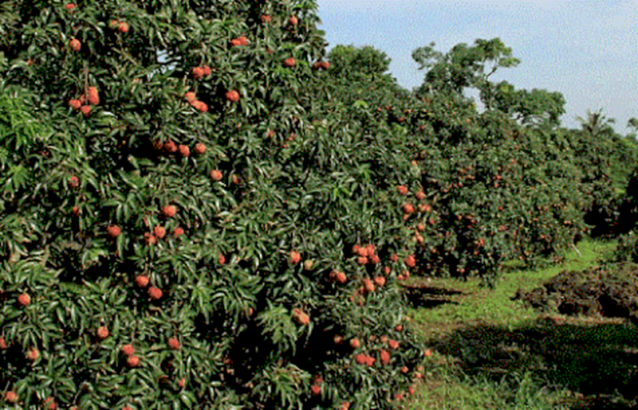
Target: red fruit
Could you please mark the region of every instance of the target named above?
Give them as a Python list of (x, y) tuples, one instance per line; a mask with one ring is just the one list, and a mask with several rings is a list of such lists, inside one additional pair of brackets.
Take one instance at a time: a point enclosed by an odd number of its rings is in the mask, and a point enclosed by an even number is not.
[(284, 66), (287, 67), (291, 67), (295, 66), (296, 62), (294, 58), (290, 57), (292, 58), (286, 58), (288, 59), (284, 60)]
[(180, 238), (178, 237), (184, 234), (184, 229), (180, 227), (178, 227), (174, 229), (173, 234), (174, 238)]
[(124, 410), (133, 410), (132, 408), (127, 405), (128, 406), (125, 406), (121, 409)]
[(81, 45), (80, 41), (74, 38), (75, 39), (70, 40), (69, 44), (72, 50), (77, 52), (78, 51), (81, 49)]
[(220, 181), (222, 178), (222, 172), (218, 170), (212, 170), (210, 173), (210, 177), (215, 181)]
[(267, 15), (262, 15), (261, 18), (262, 23), (270, 23), (271, 21), (271, 16)]
[(219, 259), (219, 263), (222, 265), (224, 265), (226, 261), (226, 259), (224, 255), (220, 253)]
[(88, 97), (88, 102), (93, 105), (97, 105), (100, 103), (99, 94), (96, 87), (89, 87), (87, 91)]
[(79, 110), (82, 105), (81, 101), (78, 99), (70, 99), (68, 103), (75, 111)]
[(335, 335), (333, 339), (335, 344), (340, 345), (341, 345), (343, 341), (343, 337), (339, 335)]
[(202, 67), (204, 76), (208, 76), (212, 74), (212, 71), (210, 66), (205, 65), (203, 66)]
[(92, 110), (92, 107), (88, 105), (85, 105), (81, 107), (80, 110), (85, 117), (88, 117), (90, 114)]
[(181, 378), (178, 382), (178, 386), (183, 389), (184, 388), (186, 383), (186, 379), (185, 378)]
[(81, 211), (80, 207), (78, 206), (74, 206), (72, 209), (72, 215), (76, 217), (80, 215)]
[(404, 393), (396, 393), (395, 395), (395, 399), (401, 401), (399, 400), (403, 400), (404, 396)]
[(378, 255), (374, 254), (369, 258), (371, 263), (374, 264), (378, 264), (380, 261), (380, 259)]
[(332, 275), (337, 282), (341, 284), (343, 284), (346, 282), (347, 278), (346, 274), (342, 272), (337, 271), (333, 271), (333, 275)]
[(110, 237), (114, 239), (118, 237), (121, 233), (121, 228), (120, 230), (119, 226), (113, 225), (108, 227), (107, 226), (107, 231)]
[(204, 113), (208, 112), (208, 105), (205, 103), (201, 101), (196, 101), (192, 103), (193, 107), (199, 111)]
[(392, 349), (398, 349), (400, 343), (395, 340), (389, 340), (388, 343), (389, 348)]
[(109, 335), (108, 327), (102, 326), (97, 329), (96, 333), (99, 339), (103, 340), (107, 338)]
[(73, 11), (76, 7), (76, 5), (72, 3), (69, 3), (65, 4), (64, 8), (69, 11)]
[(399, 256), (395, 254), (392, 254), (390, 259), (392, 260), (390, 261), (397, 262), (399, 260)]
[(109, 23), (109, 27), (112, 29), (117, 29), (119, 26), (119, 22), (116, 20), (111, 20)]
[(179, 350), (180, 348), (180, 344), (177, 338), (169, 338), (168, 341), (168, 346), (173, 350)]
[(29, 295), (25, 293), (22, 294), (17, 297), (18, 303), (18, 304), (22, 306), (26, 306), (30, 304), (30, 300), (31, 300)]
[(321, 68), (325, 69), (325, 70), (329, 69), (330, 65), (330, 62), (324, 61), (319, 63), (321, 64)]
[(154, 245), (157, 244), (157, 237), (154, 235), (148, 232), (144, 234), (144, 236), (145, 242), (150, 245)]
[(320, 395), (321, 393), (321, 387), (322, 386), (314, 384), (316, 385), (312, 385), (311, 390), (313, 395)]
[(175, 153), (177, 150), (177, 146), (173, 141), (169, 140), (164, 144), (164, 148), (167, 152), (171, 153)]
[(366, 363), (369, 367), (373, 366), (376, 360), (376, 359), (371, 356), (366, 356)]
[(357, 354), (355, 357), (356, 363), (359, 364), (365, 364), (367, 361), (367, 357), (363, 354)]
[(293, 317), (299, 324), (304, 325), (308, 324), (310, 320), (308, 315), (301, 310), (297, 308), (293, 309)]
[(46, 409), (51, 410), (56, 410), (57, 408), (57, 406), (53, 397), (49, 397), (44, 401), (44, 405)]
[(339, 410), (349, 410), (350, 408), (350, 403), (348, 402), (342, 402), (340, 407)]
[(432, 351), (430, 349), (426, 349), (424, 352), (424, 354), (427, 358), (428, 357), (432, 356)]
[(357, 263), (360, 265), (365, 265), (369, 262), (367, 257), (364, 257), (362, 256), (357, 258)]
[(402, 185), (401, 185), (397, 187), (398, 192), (402, 195), (407, 195), (409, 191), (407, 187)]
[(381, 352), (380, 359), (382, 364), (389, 364), (390, 362), (390, 355), (387, 351), (383, 350)]
[(171, 218), (175, 216), (177, 211), (177, 210), (176, 206), (172, 205), (168, 205), (162, 208), (163, 215), (167, 218)]
[(301, 256), (298, 252), (294, 251), (291, 251), (290, 254), (290, 263), (294, 265), (295, 264), (296, 264), (301, 260)]
[(4, 398), (6, 402), (11, 403), (17, 403), (18, 401), (18, 397), (16, 392), (11, 390), (6, 392)]
[(417, 200), (421, 200), (425, 198), (425, 194), (423, 190), (419, 190), (415, 195), (415, 197)]
[(166, 229), (160, 226), (156, 226), (153, 231), (155, 236), (160, 239), (162, 239), (165, 237), (166, 233)]
[(204, 153), (206, 149), (206, 146), (202, 143), (197, 143), (195, 146), (193, 151), (197, 154), (200, 155)]
[(399, 325), (396, 326), (395, 329), (397, 332), (401, 332), (403, 330), (403, 326), (399, 324)]
[(132, 356), (133, 355), (135, 350), (133, 346), (131, 344), (127, 344), (127, 345), (122, 346), (121, 351), (124, 355), (128, 356)]
[(226, 92), (226, 96), (227, 100), (232, 101), (230, 102), (235, 102), (239, 101), (240, 97), (239, 93), (237, 91), (233, 90)]
[(414, 395), (416, 390), (414, 385), (412, 385), (408, 387), (408, 392), (410, 395)]
[(120, 22), (118, 25), (118, 31), (121, 33), (127, 33), (129, 30), (129, 25), (125, 22)]
[(298, 24), (298, 18), (294, 15), (290, 17), (289, 20), (290, 25), (295, 26)]
[(415, 267), (416, 265), (416, 260), (414, 256), (415, 255), (409, 255), (405, 260), (405, 264), (409, 267)]
[(150, 280), (148, 277), (149, 276), (142, 275), (140, 275), (136, 277), (135, 282), (137, 286), (141, 288), (145, 288), (149, 284)]
[(205, 75), (205, 70), (201, 67), (194, 67), (192, 71), (194, 78), (198, 80), (204, 77)]
[(192, 92), (187, 92), (184, 97), (189, 103), (193, 103), (196, 101), (196, 97), (195, 93), (191, 91)]
[(163, 292), (158, 288), (154, 287), (150, 287), (148, 291), (149, 295), (152, 300), (158, 300), (162, 298), (163, 294)]
[(366, 292), (370, 293), (374, 291), (375, 289), (375, 287), (371, 279), (366, 278), (364, 281), (364, 287)]
[(0, 350), (6, 350), (8, 347), (4, 338), (5, 337), (0, 337)]
[(404, 366), (402, 367), (400, 368), (402, 369), (400, 369), (402, 373), (407, 374), (409, 371), (408, 367)]
[(127, 363), (129, 367), (136, 367), (140, 364), (140, 360), (138, 356), (137, 356), (132, 355), (128, 357), (127, 362)]
[(235, 47), (236, 46), (240, 46), (241, 44), (240, 40), (238, 39), (232, 39), (230, 42), (231, 46)]
[(26, 356), (28, 360), (34, 361), (38, 359), (40, 355), (40, 351), (36, 348), (33, 348), (28, 351)]
[(350, 345), (351, 347), (357, 349), (355, 348), (359, 348), (361, 344), (359, 340), (360, 339), (354, 338), (352, 340), (351, 338)]
[(384, 286), (386, 281), (385, 277), (381, 276), (378, 276), (374, 278), (374, 280), (375, 284), (379, 286), (379, 287), (383, 287)]
[(411, 214), (414, 212), (414, 208), (412, 204), (407, 203), (405, 204), (404, 204), (402, 208), (404, 213), (407, 215)]

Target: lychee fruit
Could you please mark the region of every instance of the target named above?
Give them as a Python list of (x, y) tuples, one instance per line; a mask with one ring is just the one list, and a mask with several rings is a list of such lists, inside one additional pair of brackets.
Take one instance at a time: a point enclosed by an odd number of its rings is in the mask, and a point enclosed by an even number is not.
[(144, 275), (140, 275), (136, 277), (135, 282), (138, 287), (143, 288), (147, 287), (150, 281), (149, 277)]
[(4, 396), (5, 401), (9, 403), (17, 403), (18, 401), (18, 396), (16, 392), (11, 390), (12, 391), (7, 391)]
[(135, 351), (133, 345), (129, 344), (122, 346), (121, 351), (124, 355), (129, 356), (133, 355)]
[(291, 57), (284, 60), (284, 66), (287, 67), (291, 67), (295, 66), (296, 62), (294, 58)]
[(289, 256), (290, 258), (290, 263), (294, 265), (301, 261), (301, 255), (296, 251), (291, 251)]
[(121, 33), (127, 33), (129, 30), (129, 24), (125, 22), (120, 22), (118, 25), (118, 31)]
[(168, 341), (168, 346), (173, 350), (179, 350), (180, 348), (180, 343), (178, 339), (176, 338), (169, 338)]
[(154, 234), (157, 238), (162, 239), (164, 238), (166, 234), (166, 230), (165, 228), (160, 226), (155, 226), (153, 232)]
[(81, 113), (86, 117), (88, 117), (90, 114), (92, 110), (92, 107), (89, 105), (85, 105), (80, 108)]
[(239, 101), (240, 97), (239, 93), (235, 90), (231, 90), (226, 93), (226, 99), (232, 102), (236, 102)]
[(353, 338), (352, 340), (351, 338), (350, 345), (351, 347), (357, 349), (355, 348), (359, 348), (361, 344), (359, 339), (357, 338)]
[(26, 355), (26, 358), (32, 361), (34, 361), (38, 359), (40, 355), (40, 351), (36, 348), (33, 348), (29, 350)]
[(190, 149), (188, 146), (184, 145), (179, 145), (178, 150), (181, 156), (184, 157), (189, 157), (190, 155)]
[(109, 335), (109, 332), (107, 327), (106, 326), (102, 326), (98, 328), (96, 332), (97, 337), (102, 340), (106, 339)]
[(92, 86), (88, 88), (87, 92), (88, 96), (88, 102), (93, 105), (97, 105), (100, 103), (99, 94), (97, 88)]
[(68, 103), (73, 109), (77, 111), (78, 110), (81, 108), (82, 104), (80, 100), (78, 99), (70, 99)]
[(197, 143), (194, 148), (193, 150), (196, 154), (200, 155), (204, 153), (206, 149), (206, 146), (202, 143)]
[(290, 25), (295, 26), (298, 24), (298, 18), (294, 15), (290, 17), (289, 20)]
[(162, 211), (163, 215), (167, 218), (171, 218), (174, 217), (177, 211), (177, 210), (176, 206), (172, 205), (168, 205), (164, 207), (163, 206)]
[(107, 231), (109, 236), (114, 239), (118, 237), (121, 233), (121, 230), (119, 226), (115, 225), (112, 225), (107, 227)]
[(180, 227), (176, 227), (173, 231), (173, 235), (176, 240), (180, 236), (184, 234), (184, 229)]
[(78, 52), (81, 48), (81, 42), (75, 38), (70, 40), (69, 45), (73, 51)]
[(30, 304), (31, 299), (29, 295), (25, 293), (24, 293), (20, 295), (19, 294), (17, 301), (18, 299), (18, 304), (21, 306), (26, 306)]
[(128, 357), (127, 362), (128, 366), (131, 367), (138, 367), (140, 363), (140, 360), (138, 356), (132, 355)]
[(212, 170), (210, 173), (210, 177), (215, 181), (220, 181), (222, 178), (222, 172), (218, 170)]
[(158, 300), (162, 298), (163, 293), (159, 288), (155, 287), (150, 287), (148, 291), (149, 295), (152, 300)]

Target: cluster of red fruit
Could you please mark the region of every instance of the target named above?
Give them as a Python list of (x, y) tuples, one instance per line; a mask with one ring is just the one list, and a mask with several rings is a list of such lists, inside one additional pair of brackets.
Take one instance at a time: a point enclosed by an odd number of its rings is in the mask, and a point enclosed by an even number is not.
[(97, 88), (93, 86), (87, 88), (80, 98), (74, 99), (69, 100), (68, 104), (75, 110), (80, 110), (84, 116), (88, 117), (90, 114), (92, 109), (92, 105), (98, 105), (100, 102), (99, 94)]
[(230, 42), (231, 46), (246, 46), (248, 43), (248, 39), (244, 36), (240, 36), (240, 37), (233, 39)]
[(109, 24), (109, 26), (111, 29), (119, 31), (121, 33), (126, 33), (128, 32), (130, 28), (128, 23), (122, 21), (116, 20), (111, 20)]
[(212, 71), (210, 67), (206, 65), (202, 66), (199, 66), (192, 69), (193, 77), (197, 80), (199, 80), (212, 74)]
[(376, 253), (376, 246), (372, 244), (364, 245), (366, 246), (361, 246), (357, 244), (353, 246), (353, 253), (358, 254), (357, 263), (360, 265), (373, 264), (377, 264), (381, 261), (379, 257)]
[(316, 62), (313, 64), (313, 68), (318, 70), (321, 69), (325, 70), (329, 69), (330, 65), (330, 63), (326, 61), (318, 61), (320, 62)]
[(187, 92), (184, 97), (189, 104), (199, 111), (204, 113), (208, 112), (208, 105), (202, 101), (198, 100), (195, 93), (191, 91), (192, 92)]

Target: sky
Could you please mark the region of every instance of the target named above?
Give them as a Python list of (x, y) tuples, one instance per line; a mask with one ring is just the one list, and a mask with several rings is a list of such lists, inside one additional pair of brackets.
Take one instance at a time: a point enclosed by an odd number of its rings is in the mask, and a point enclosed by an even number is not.
[(411, 89), (421, 84), (424, 76), (411, 56), (413, 50), (435, 41), (437, 50), (445, 52), (458, 43), (472, 44), (477, 38), (490, 39), (497, 37), (513, 50), (513, 55), (522, 61), (517, 67), (500, 69), (493, 77), (494, 81), (506, 80), (518, 88), (531, 89), (535, 88), (561, 92), (566, 100), (566, 113), (562, 118), (563, 124), (569, 127), (579, 127), (577, 116), (586, 118), (588, 109), (594, 111), (601, 109), (607, 118), (615, 119), (614, 128), (621, 133), (629, 132), (626, 124), (630, 117), (638, 117), (638, 0), (356, 0), (318, 0), (320, 25), (331, 48), (338, 44), (359, 46), (370, 45), (386, 53), (391, 60), (390, 72), (404, 88)]

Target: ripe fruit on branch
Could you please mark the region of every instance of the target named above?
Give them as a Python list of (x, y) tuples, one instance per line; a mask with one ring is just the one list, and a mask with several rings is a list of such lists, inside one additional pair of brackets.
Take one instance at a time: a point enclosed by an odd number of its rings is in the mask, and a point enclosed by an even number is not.
[(291, 57), (284, 60), (284, 66), (287, 67), (291, 67), (295, 66), (296, 62), (294, 58)]
[(82, 104), (80, 100), (78, 99), (70, 99), (68, 103), (73, 109), (77, 111), (78, 110), (81, 108)]
[(125, 22), (119, 22), (118, 27), (118, 31), (121, 33), (127, 33), (129, 30), (129, 25)]
[(4, 338), (5, 337), (0, 337), (0, 350), (6, 350), (8, 347)]
[(367, 363), (367, 356), (363, 354), (358, 354), (355, 356), (355, 360), (357, 364), (362, 364), (360, 365)]
[(232, 40), (231, 41), (231, 45), (234, 46), (246, 46), (248, 43), (248, 41), (246, 37), (245, 36), (241, 36)]
[(32, 348), (27, 352), (26, 357), (29, 360), (34, 361), (38, 359), (40, 355), (40, 351), (36, 348)]
[(160, 226), (156, 226), (153, 231), (155, 236), (160, 239), (162, 239), (164, 238), (166, 234), (166, 230), (165, 228)]
[(184, 388), (186, 383), (186, 379), (185, 378), (181, 378), (178, 382), (178, 388), (179, 386), (182, 390)]
[(107, 227), (107, 231), (109, 236), (114, 239), (118, 237), (121, 233), (121, 230), (119, 226), (115, 225), (112, 225)]
[(407, 195), (409, 191), (407, 187), (403, 185), (401, 185), (397, 187), (398, 192), (402, 195)]
[(294, 15), (290, 17), (288, 21), (289, 21), (290, 25), (295, 26), (298, 24), (298, 18)]
[(404, 213), (404, 214), (408, 215), (413, 213), (414, 212), (414, 208), (412, 204), (407, 203), (405, 204), (404, 204), (402, 208)]
[(189, 157), (190, 155), (190, 149), (188, 146), (184, 145), (179, 145), (178, 148), (178, 150), (181, 156), (184, 157)]
[(133, 355), (135, 351), (133, 345), (129, 344), (122, 346), (121, 351), (124, 355), (129, 356)]
[(96, 87), (89, 87), (87, 91), (88, 98), (88, 102), (93, 105), (98, 105), (100, 102), (99, 95), (98, 91)]
[(293, 310), (293, 317), (298, 323), (302, 325), (306, 325), (309, 323), (310, 319), (308, 315), (301, 310), (297, 308), (296, 308), (294, 309)]
[(173, 141), (169, 140), (164, 144), (164, 148), (167, 152), (171, 153), (175, 153), (177, 150), (177, 146)]
[(147, 287), (150, 281), (149, 277), (144, 275), (140, 275), (136, 277), (135, 282), (138, 287), (143, 288)]
[(193, 107), (197, 110), (204, 113), (208, 112), (208, 105), (205, 103), (201, 101), (194, 101), (192, 104)]
[(171, 218), (174, 217), (177, 211), (177, 210), (176, 206), (172, 205), (168, 205), (162, 208), (163, 215), (167, 218)]
[(219, 258), (219, 263), (222, 265), (224, 265), (226, 261), (226, 259), (224, 255), (220, 253)]
[(297, 264), (301, 260), (301, 256), (298, 252), (294, 251), (291, 251), (289, 255), (290, 258), (289, 259), (291, 264)]
[(78, 40), (74, 38), (70, 40), (69, 45), (73, 51), (78, 52), (81, 48), (81, 42)]
[(140, 360), (138, 356), (132, 355), (128, 357), (127, 362), (128, 366), (131, 367), (138, 367), (140, 363)]
[(423, 190), (421, 190), (417, 192), (416, 191), (415, 196), (417, 200), (421, 200), (425, 198), (425, 194)]
[(229, 91), (225, 94), (228, 101), (235, 102), (239, 101), (240, 97), (238, 91), (232, 90), (230, 91)]
[(368, 278), (367, 277), (364, 281), (364, 288), (366, 292), (370, 293), (374, 291), (375, 289), (375, 287), (372, 281)]
[(180, 238), (178, 237), (184, 234), (184, 229), (180, 227), (176, 227), (173, 231), (173, 235), (175, 239)]
[(415, 267), (416, 265), (416, 260), (414, 256), (415, 255), (409, 255), (405, 260), (405, 264), (409, 267)]
[(336, 271), (332, 271), (330, 275), (331, 278), (337, 282), (341, 284), (343, 284), (347, 281), (347, 277), (345, 273), (344, 272)]
[(22, 306), (26, 306), (30, 304), (31, 299), (29, 295), (25, 293), (19, 295), (17, 299), (19, 305)]
[(380, 355), (380, 359), (382, 364), (389, 364), (390, 362), (390, 354), (386, 350), (382, 350)]
[(350, 342), (350, 346), (355, 349), (360, 347), (361, 345), (360, 340), (357, 338), (352, 338)]
[(377, 286), (382, 287), (384, 286), (386, 281), (385, 277), (381, 276), (378, 276), (374, 278), (374, 281)]
[(267, 15), (262, 15), (260, 18), (262, 23), (270, 23), (271, 21), (271, 16)]
[(79, 206), (74, 206), (72, 209), (72, 215), (76, 217), (80, 215), (81, 211), (81, 210)]
[(88, 117), (90, 114), (92, 110), (92, 107), (89, 105), (85, 105), (80, 108), (81, 113), (86, 117)]
[(51, 410), (56, 410), (57, 408), (57, 406), (53, 397), (49, 397), (44, 401), (44, 405), (46, 409)]
[(18, 401), (18, 396), (16, 392), (12, 390), (11, 391), (7, 391), (4, 396), (4, 400), (9, 403), (17, 403)]
[(69, 3), (65, 4), (64, 8), (69, 11), (73, 11), (76, 7), (76, 5), (72, 3)]
[(98, 328), (96, 332), (97, 337), (102, 340), (106, 339), (109, 335), (108, 327), (102, 326)]
[(168, 346), (173, 350), (179, 350), (180, 348), (180, 344), (177, 338), (169, 338), (168, 341)]
[(339, 335), (335, 335), (333, 339), (334, 343), (338, 345), (341, 345), (343, 341), (343, 337)]
[(316, 384), (315, 384), (311, 386), (311, 391), (313, 395), (320, 395), (321, 393), (321, 386)]
[(394, 350), (398, 349), (399, 345), (399, 342), (395, 340), (389, 340), (388, 343), (389, 348)]
[(196, 101), (196, 95), (194, 92), (190, 91), (191, 92), (187, 92), (184, 97), (186, 100), (188, 102), (192, 104), (193, 103)]
[(210, 177), (215, 181), (219, 181), (221, 180), (223, 176), (221, 171), (217, 170), (212, 170), (210, 173)]
[(144, 234), (144, 238), (145, 242), (149, 245), (153, 245), (157, 244), (158, 241), (156, 236), (148, 232)]
[(153, 300), (158, 300), (162, 298), (163, 294), (163, 293), (159, 288), (155, 287), (151, 287), (148, 289), (149, 297)]
[(197, 154), (200, 155), (204, 153), (206, 149), (206, 146), (202, 143), (197, 143), (195, 146), (193, 151)]

